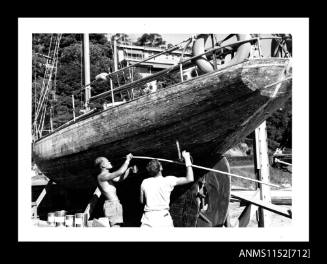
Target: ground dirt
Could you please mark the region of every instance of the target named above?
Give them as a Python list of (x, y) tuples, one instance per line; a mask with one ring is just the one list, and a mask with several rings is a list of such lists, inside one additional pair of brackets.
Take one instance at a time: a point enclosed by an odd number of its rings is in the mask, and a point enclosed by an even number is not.
[[(291, 225), (292, 223), (292, 219), (270, 212), (267, 214), (269, 215), (269, 219), (267, 220), (271, 223), (266, 227), (286, 227)], [(245, 206), (240, 207), (240, 203), (238, 202), (231, 202), (229, 206), (231, 222), (232, 226), (234, 226), (238, 224), (238, 218), (241, 214), (245, 207)], [(250, 221), (247, 227), (258, 227), (258, 222), (256, 218), (256, 214), (254, 214), (250, 219)], [(281, 206), (288, 209), (292, 209), (292, 206), (280, 205)]]

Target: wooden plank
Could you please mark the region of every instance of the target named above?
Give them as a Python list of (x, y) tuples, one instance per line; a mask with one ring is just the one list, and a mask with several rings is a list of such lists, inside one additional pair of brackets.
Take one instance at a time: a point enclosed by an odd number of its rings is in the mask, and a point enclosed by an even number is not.
[(48, 191), (49, 193), (49, 189), (53, 183), (52, 179), (51, 181), (50, 179), (47, 184), (45, 186), (35, 202), (35, 206), (38, 207), (44, 198), (47, 193)]
[(241, 227), (247, 227), (248, 223), (249, 224), (251, 216), (252, 209), (253, 205), (252, 204), (248, 204), (242, 212), (238, 219), (238, 226)]
[[(292, 205), (292, 191), (290, 190), (272, 190), (271, 192), (270, 190), (271, 199), (271, 203), (277, 205)], [(256, 192), (257, 191), (247, 190), (242, 190), (238, 191), (232, 190), (232, 194), (238, 195), (239, 194), (245, 197), (249, 197), (253, 196)], [(234, 201), (235, 198), (232, 199), (231, 202)]]
[(290, 218), (292, 218), (290, 211), (280, 206), (273, 205), (273, 204), (262, 201), (258, 199), (252, 199), (248, 197), (238, 194), (232, 193), (231, 196), (235, 197), (241, 200), (251, 203), (255, 205), (263, 208), (274, 213)]
[[(266, 120), (260, 126), (255, 129), (254, 152), (255, 160), (254, 158), (255, 166), (255, 173), (259, 181), (270, 182), (269, 177), (270, 172), (269, 171), (268, 145), (267, 141)], [(270, 226), (270, 220), (269, 213), (263, 210), (263, 208), (259, 208), (259, 216), (258, 227)], [(269, 186), (263, 185), (259, 183), (260, 195), (260, 199), (265, 202), (271, 203), (270, 188)]]
[(88, 215), (88, 219), (89, 219), (101, 195), (101, 192), (99, 188), (97, 187), (92, 197), (85, 210), (84, 209), (84, 214), (87, 214)]
[[(246, 205), (245, 209), (242, 212), (238, 219), (238, 226), (241, 227), (247, 227), (251, 219), (256, 213), (258, 209), (258, 207), (250, 203), (246, 202), (244, 202)], [(260, 191), (258, 190), (253, 192), (252, 193), (250, 197), (252, 199), (258, 199), (260, 196)]]

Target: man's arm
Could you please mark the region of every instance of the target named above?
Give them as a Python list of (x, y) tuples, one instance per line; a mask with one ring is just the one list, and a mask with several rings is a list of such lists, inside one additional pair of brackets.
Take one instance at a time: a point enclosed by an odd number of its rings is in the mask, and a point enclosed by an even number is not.
[(132, 171), (132, 167), (131, 167), (127, 168), (127, 169), (124, 174), (119, 176), (119, 177), (114, 178), (113, 181), (117, 182), (125, 180), (128, 176), (130, 172), (131, 169)]
[(140, 192), (140, 201), (142, 205), (144, 202), (144, 193), (143, 188), (141, 183)]
[(181, 177), (177, 178), (176, 183), (176, 185), (183, 185), (194, 181), (194, 175), (192, 167), (192, 163), (190, 157), (190, 153), (185, 151), (183, 151), (182, 154), (184, 158), (186, 167), (186, 177)]
[(126, 159), (124, 163), (117, 171), (110, 173), (112, 178), (112, 179), (122, 175), (127, 169), (131, 159), (133, 158), (131, 157), (133, 157), (131, 153), (126, 156)]
[(125, 173), (132, 158), (133, 157), (132, 154), (128, 154), (124, 163), (117, 171), (113, 172), (109, 172), (104, 174), (102, 173), (99, 178), (101, 181), (105, 181), (112, 180), (120, 176), (124, 173)]

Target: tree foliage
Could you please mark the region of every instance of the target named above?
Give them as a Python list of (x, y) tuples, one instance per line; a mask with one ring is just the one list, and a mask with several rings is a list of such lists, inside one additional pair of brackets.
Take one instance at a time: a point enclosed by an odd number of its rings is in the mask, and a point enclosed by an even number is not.
[(274, 149), (278, 147), (282, 148), (283, 147), (292, 148), (292, 98), (290, 98), (283, 107), (274, 112), (267, 120), (267, 132), (269, 140), (268, 144), (271, 149)]
[(145, 33), (139, 38), (138, 39), (135, 43), (135, 45), (144, 46), (158, 47), (159, 46), (164, 45), (167, 43), (161, 38), (163, 37), (159, 34), (155, 33), (151, 33), (149, 34)]
[[(81, 89), (84, 85), (83, 58), (82, 34), (63, 34), (60, 43), (56, 78), (53, 84), (56, 93), (55, 100), (48, 100), (48, 108), (53, 107), (53, 120), (54, 128), (72, 119), (73, 115), (72, 94), (74, 94), (76, 115), (80, 115), (79, 111), (83, 106), (84, 91)], [(50, 44), (51, 34), (34, 34), (33, 37), (32, 65), (33, 69), (33, 91), (32, 114), (34, 119), (34, 114), (35, 104), (38, 100), (42, 85), (45, 70), (46, 58), (39, 54), (48, 55)], [(90, 65), (91, 73), (90, 79), (93, 80), (98, 73), (107, 72), (112, 60), (112, 52), (111, 43), (107, 39), (104, 34), (89, 34), (90, 46)], [(97, 84), (92, 87), (92, 95), (95, 95), (108, 89), (108, 84)], [(45, 129), (49, 129), (49, 122), (45, 122), (46, 126)], [(49, 114), (46, 114), (46, 120), (49, 120)]]

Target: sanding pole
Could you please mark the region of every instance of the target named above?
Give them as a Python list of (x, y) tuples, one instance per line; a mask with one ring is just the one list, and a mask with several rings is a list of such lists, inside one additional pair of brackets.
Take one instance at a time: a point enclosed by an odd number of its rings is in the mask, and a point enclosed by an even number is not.
[[(191, 166), (195, 168), (201, 169), (218, 173), (224, 174), (226, 175), (244, 179), (247, 180), (263, 184), (278, 188), (280, 188), (280, 186), (273, 184), (264, 182), (246, 177), (218, 170), (205, 167), (192, 164)], [(142, 156), (133, 156), (133, 159), (150, 159), (148, 160), (156, 159), (159, 161), (167, 162), (185, 166), (185, 163), (175, 161), (166, 159), (157, 158)]]

